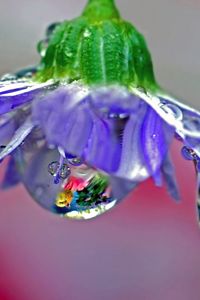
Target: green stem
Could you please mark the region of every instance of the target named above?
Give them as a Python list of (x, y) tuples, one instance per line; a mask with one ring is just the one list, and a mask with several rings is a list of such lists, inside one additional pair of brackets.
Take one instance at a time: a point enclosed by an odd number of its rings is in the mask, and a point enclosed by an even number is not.
[(83, 16), (84, 16), (93, 21), (101, 21), (107, 19), (119, 19), (120, 17), (119, 11), (118, 10), (115, 5), (114, 0), (89, 0), (83, 12)]

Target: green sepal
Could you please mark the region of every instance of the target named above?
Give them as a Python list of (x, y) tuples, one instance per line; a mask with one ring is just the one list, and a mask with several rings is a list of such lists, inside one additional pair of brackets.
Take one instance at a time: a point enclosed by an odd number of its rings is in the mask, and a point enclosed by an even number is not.
[(79, 80), (87, 85), (111, 85), (115, 84), (122, 85), (127, 87), (131, 86), (154, 90), (157, 87), (152, 64), (151, 56), (143, 36), (129, 23), (121, 19), (113, 0), (90, 0), (87, 5), (81, 16), (68, 22), (64, 22), (57, 26), (51, 37), (45, 54), (41, 61), (40, 69), (35, 79), (41, 81), (45, 81), (49, 79), (62, 80), (69, 82)]

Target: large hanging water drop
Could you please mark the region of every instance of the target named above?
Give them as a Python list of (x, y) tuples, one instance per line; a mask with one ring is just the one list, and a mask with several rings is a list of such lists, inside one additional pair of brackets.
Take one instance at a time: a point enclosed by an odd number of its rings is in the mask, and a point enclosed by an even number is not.
[[(76, 219), (90, 219), (100, 215), (109, 210), (120, 200), (113, 197), (113, 192), (109, 181), (109, 177), (106, 174), (94, 169), (86, 164), (79, 158), (66, 158), (60, 159), (60, 153), (55, 149), (48, 149), (44, 143), (37, 143), (37, 149), (33, 148), (33, 152), (26, 151), (26, 147), (21, 147), (14, 157), (21, 175), (23, 183), (35, 201), (48, 210), (61, 216)], [(26, 143), (30, 143), (27, 138)]]

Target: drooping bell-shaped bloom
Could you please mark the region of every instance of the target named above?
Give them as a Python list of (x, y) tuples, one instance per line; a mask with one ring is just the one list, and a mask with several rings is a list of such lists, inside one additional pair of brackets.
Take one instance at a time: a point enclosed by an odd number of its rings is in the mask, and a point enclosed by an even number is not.
[(2, 77), (0, 84), (0, 144), (1, 148), (0, 161), (10, 155), (8, 167), (2, 187), (8, 187), (22, 182), (36, 201), (46, 208), (58, 214), (74, 218), (92, 218), (110, 209), (140, 183), (150, 177), (154, 179), (156, 186), (162, 186), (165, 182), (171, 196), (178, 201), (180, 197), (169, 152), (169, 147), (174, 137), (183, 141), (183, 153), (186, 158), (194, 161), (199, 167), (200, 151), (199, 143), (200, 137), (200, 113), (170, 97), (160, 88), (155, 79), (150, 53), (143, 37), (131, 24), (121, 18), (113, 0), (90, 0), (81, 16), (72, 20), (54, 24), (48, 28), (45, 39), (37, 45), (41, 56), (41, 62), (37, 67)]

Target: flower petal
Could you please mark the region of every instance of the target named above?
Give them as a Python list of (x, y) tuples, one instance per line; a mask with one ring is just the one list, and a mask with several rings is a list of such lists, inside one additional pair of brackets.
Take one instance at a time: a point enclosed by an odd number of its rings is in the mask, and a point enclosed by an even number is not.
[(162, 171), (164, 178), (166, 182), (168, 191), (172, 198), (179, 202), (180, 198), (180, 195), (176, 179), (175, 172), (169, 153), (168, 154), (165, 159), (162, 166)]
[(16, 84), (16, 83), (9, 85), (5, 88), (1, 88), (2, 94), (1, 92), (0, 99), (0, 115), (8, 112), (19, 107), (24, 104), (28, 103), (34, 99), (34, 97), (42, 92), (45, 92), (47, 88), (53, 88), (55, 87), (55, 83), (51, 81), (46, 83), (38, 84), (32, 82), (31, 84), (27, 82), (24, 83), (24, 85), (20, 83)]
[(15, 131), (16, 127), (16, 125), (14, 119), (13, 120), (12, 116), (6, 115), (0, 117), (0, 146), (3, 146), (7, 144), (13, 135)]
[[(87, 99), (87, 91), (82, 90), (78, 85), (72, 84), (67, 87), (62, 87), (60, 88), (43, 99), (34, 103), (32, 111), (32, 118), (35, 125), (39, 125), (43, 130), (46, 136), (48, 143), (61, 147), (68, 152), (74, 149), (78, 152), (77, 153), (83, 152), (83, 148), (87, 141), (85, 140), (88, 138), (88, 134), (91, 130), (92, 122), (88, 113), (88, 107), (86, 99)], [(75, 146), (78, 146), (79, 141), (79, 148)], [(81, 120), (81, 126), (79, 125)]]
[(141, 131), (142, 152), (144, 159), (146, 167), (147, 165), (148, 170), (151, 175), (156, 174), (160, 168), (169, 148), (169, 145), (174, 135), (174, 129), (163, 121), (159, 115), (150, 107), (148, 107), (144, 120)]
[(34, 126), (30, 118), (28, 118), (23, 125), (18, 128), (11, 140), (8, 144), (0, 154), (0, 160), (4, 159), (4, 158), (15, 150), (24, 140), (31, 132), (33, 130)]
[[(75, 117), (74, 121), (71, 125), (71, 129), (67, 132), (65, 132), (66, 134), (65, 148), (66, 152), (71, 153), (79, 157), (83, 157), (84, 150), (87, 146), (89, 138), (90, 138), (93, 126), (93, 122), (89, 108), (87, 103), (83, 103), (85, 104), (80, 105), (75, 109), (74, 109), (72, 113)], [(68, 123), (72, 121), (70, 117), (67, 121)], [(77, 119), (78, 116), (78, 121)]]
[(19, 81), (15, 82), (11, 82), (6, 84), (1, 84), (0, 89), (0, 96), (9, 94), (10, 93), (19, 92), (32, 86), (34, 86), (32, 85), (34, 84), (29, 81)]
[(176, 130), (177, 134), (181, 137), (184, 142), (185, 145), (190, 148), (194, 150), (199, 157), (200, 159), (200, 112), (196, 111), (195, 109), (191, 108), (188, 106), (179, 102), (179, 101), (172, 98), (168, 96), (162, 96), (161, 100), (164, 104), (164, 105), (169, 107), (173, 105), (175, 107), (181, 111), (182, 117), (181, 121), (182, 123), (182, 128), (178, 127)]
[(3, 181), (1, 185), (2, 190), (3, 189), (6, 189), (14, 186), (18, 184), (21, 180), (21, 178), (19, 174), (17, 169), (16, 164), (14, 157), (11, 157), (8, 164), (5, 175), (4, 176)]
[(140, 109), (136, 114), (131, 115), (125, 127), (123, 135), (122, 148), (122, 153), (121, 157), (119, 170), (117, 171), (115, 175), (120, 177), (139, 182), (144, 180), (150, 176), (150, 174), (146, 168), (145, 163), (142, 152), (143, 150), (141, 146), (141, 130), (144, 117), (147, 110), (147, 106), (144, 102), (143, 105)]
[(200, 158), (200, 113), (194, 109), (184, 104), (183, 104), (169, 96), (159, 93), (158, 92), (157, 96), (148, 94), (134, 88), (132, 88), (133, 93), (134, 93), (140, 97), (155, 110), (158, 114), (166, 123), (175, 128), (176, 133), (184, 142), (187, 146), (193, 149)]
[(115, 133), (115, 128), (114, 124), (112, 120), (101, 119), (100, 117), (93, 114), (93, 127), (88, 144), (87, 148), (85, 150), (85, 155), (84, 157), (87, 162), (93, 166), (102, 170), (106, 172), (111, 173), (116, 172), (119, 166), (121, 153), (121, 146), (120, 142)]
[(90, 104), (93, 110), (97, 111), (103, 115), (103, 116), (111, 114), (118, 114), (116, 115), (135, 113), (139, 107), (141, 102), (141, 99), (135, 95), (129, 93), (128, 90), (122, 87), (104, 87), (102, 88), (98, 88), (92, 91), (91, 94), (90, 100)]

